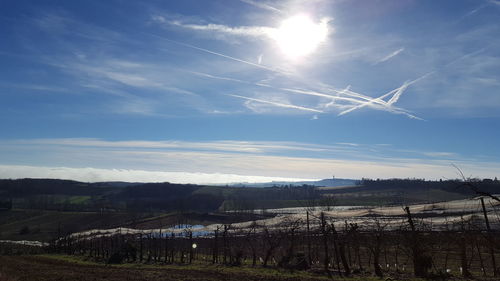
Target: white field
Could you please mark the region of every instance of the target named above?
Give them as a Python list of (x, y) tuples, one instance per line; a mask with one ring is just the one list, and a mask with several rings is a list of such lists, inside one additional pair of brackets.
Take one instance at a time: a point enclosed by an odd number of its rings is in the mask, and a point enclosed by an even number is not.
[[(277, 229), (289, 227), (295, 225), (305, 230), (307, 212), (309, 212), (311, 228), (317, 228), (319, 224), (319, 217), (322, 211), (330, 223), (333, 223), (338, 231), (342, 231), (347, 223), (357, 223), (361, 231), (367, 231), (375, 229), (393, 230), (409, 228), (406, 213), (402, 206), (380, 207), (361, 207), (338, 206), (326, 211), (326, 207), (309, 208), (289, 208), (269, 210), (278, 214), (275, 217), (263, 220), (243, 222), (230, 225), (231, 231), (247, 231), (254, 226), (258, 230), (264, 227), (271, 229)], [(484, 218), (479, 198), (468, 199), (426, 204), (418, 204), (409, 206), (417, 227), (422, 230), (459, 230), (464, 224), (467, 229), (486, 230)], [(147, 235), (157, 236), (172, 235), (186, 237), (189, 231), (193, 231), (193, 236), (211, 236), (217, 229), (221, 230), (224, 226), (218, 223), (206, 226), (184, 227), (174, 227), (146, 230), (126, 228), (96, 229), (72, 234), (71, 237), (75, 239), (87, 239), (124, 234)], [(495, 229), (500, 229), (500, 202), (485, 197), (485, 203), (491, 227)]]

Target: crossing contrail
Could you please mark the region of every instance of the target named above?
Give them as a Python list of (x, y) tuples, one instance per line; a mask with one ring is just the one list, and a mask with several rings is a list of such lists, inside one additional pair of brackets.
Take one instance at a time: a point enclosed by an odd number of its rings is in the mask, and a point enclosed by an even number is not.
[(314, 112), (319, 113), (323, 113), (323, 111), (311, 108), (300, 106), (288, 104), (286, 104), (270, 101), (253, 98), (246, 97), (238, 95), (230, 94), (227, 95), (230, 96), (239, 98), (247, 100), (252, 101), (269, 104), (280, 107), (296, 109), (306, 111)]

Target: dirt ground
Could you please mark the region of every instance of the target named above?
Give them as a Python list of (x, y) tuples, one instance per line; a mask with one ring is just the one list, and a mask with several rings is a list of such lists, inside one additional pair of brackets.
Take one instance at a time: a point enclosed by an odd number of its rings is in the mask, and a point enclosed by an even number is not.
[[(326, 275), (294, 271), (294, 272), (272, 269), (241, 267), (231, 267), (208, 265), (152, 265), (136, 264), (116, 265), (112, 266), (87, 261), (78, 258), (66, 256), (27, 256), (0, 256), (0, 281), (59, 281), (64, 280), (79, 281), (96, 280), (125, 281), (144, 281), (148, 280), (171, 281), (227, 281), (231, 280), (242, 281), (328, 281), (336, 280), (349, 281), (374, 281), (387, 280), (422, 281), (424, 280), (403, 275), (393, 275), (380, 279), (370, 275), (358, 276), (347, 278), (334, 275), (329, 279)], [(451, 277), (445, 280), (454, 281), (474, 280), (488, 281), (499, 280), (493, 277), (482, 277), (476, 274), (473, 279), (465, 279), (458, 277)], [(433, 280), (443, 280), (438, 278)]]
[(243, 271), (229, 270), (212, 266), (192, 268), (193, 267), (173, 266), (158, 267), (140, 266), (131, 267), (117, 266), (109, 266), (97, 264), (85, 264), (72, 262), (40, 256), (0, 256), (0, 281), (33, 281), (38, 280), (43, 281), (72, 280), (76, 281), (85, 280), (129, 280), (133, 281), (152, 280), (170, 281), (171, 280), (195, 281), (202, 280), (207, 281), (212, 280), (265, 281), (269, 280), (290, 281), (296, 281), (303, 280), (308, 281), (327, 280), (323, 277), (319, 276), (315, 277), (300, 276), (292, 277), (287, 274), (280, 276), (279, 272), (260, 274), (256, 272)]

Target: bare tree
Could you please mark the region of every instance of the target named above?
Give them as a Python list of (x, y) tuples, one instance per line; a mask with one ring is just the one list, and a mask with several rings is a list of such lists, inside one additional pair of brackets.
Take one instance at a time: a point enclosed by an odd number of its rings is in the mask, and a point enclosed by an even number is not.
[(416, 277), (427, 277), (427, 272), (432, 266), (432, 258), (428, 255), (425, 254), (422, 243), (421, 243), (419, 234), (415, 226), (410, 210), (407, 205), (404, 209), (407, 215), (408, 221), (410, 228), (410, 246), (412, 253), (413, 262), (414, 268), (414, 273)]
[(273, 231), (267, 226), (264, 226), (263, 229), (262, 234), (264, 249), (264, 253), (263, 266), (267, 268), (269, 260), (274, 254), (275, 250), (279, 248), (284, 237), (283, 233), (280, 229)]

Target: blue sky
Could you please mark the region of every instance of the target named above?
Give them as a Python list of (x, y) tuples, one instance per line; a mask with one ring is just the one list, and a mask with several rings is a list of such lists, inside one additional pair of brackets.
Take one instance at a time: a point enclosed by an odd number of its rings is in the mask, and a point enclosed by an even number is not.
[(500, 0), (450, 1), (423, 1), (403, 0), (371, 1), (273, 0), (177, 1), (7, 1), (0, 2), (0, 178), (37, 177), (68, 178), (89, 181), (113, 180), (195, 182), (265, 181), (275, 179), (318, 179), (333, 176), (347, 178), (378, 178), (413, 177), (433, 179), (457, 177), (456, 164), (468, 176), (492, 178), (500, 174)]

